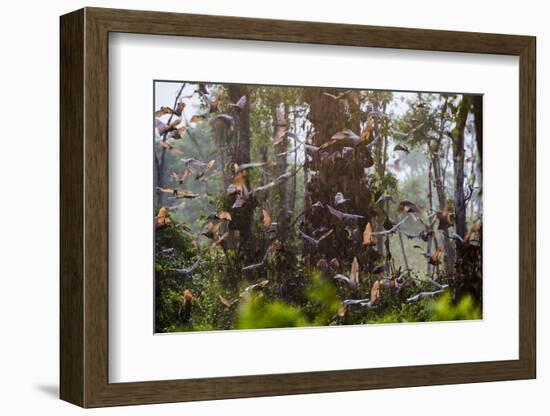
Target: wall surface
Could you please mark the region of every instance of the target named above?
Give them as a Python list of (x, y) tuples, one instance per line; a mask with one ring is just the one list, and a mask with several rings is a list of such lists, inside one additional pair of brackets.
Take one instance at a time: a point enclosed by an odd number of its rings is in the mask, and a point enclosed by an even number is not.
[(311, 2), (292, 0), (278, 0), (270, 2), (235, 0), (223, 2), (213, 0), (156, 2), (143, 0), (113, 2), (53, 0), (48, 2), (4, 2), (0, 12), (1, 52), (0, 118), (3, 126), (0, 156), (0, 187), (2, 191), (0, 244), (0, 317), (2, 336), (0, 347), (0, 409), (2, 414), (73, 415), (83, 413), (81, 409), (58, 400), (58, 152), (58, 122), (59, 54), (58, 16), (84, 6), (95, 6), (317, 21), (537, 35), (538, 49), (538, 214), (538, 380), (526, 381), (283, 397), (91, 410), (87, 414), (117, 415), (214, 414), (268, 415), (313, 413), (317, 415), (352, 413), (368, 414), (451, 415), (513, 414), (546, 415), (550, 409), (550, 363), (545, 354), (550, 332), (546, 323), (549, 313), (542, 300), (550, 298), (550, 285), (543, 280), (550, 263), (544, 256), (544, 245), (550, 237), (549, 223), (542, 213), (549, 208), (549, 192), (543, 184), (550, 171), (544, 163), (550, 158), (550, 147), (544, 139), (543, 119), (550, 100), (547, 60), (550, 55), (550, 28), (544, 2), (534, 0), (489, 2), (464, 0), (455, 2), (398, 0), (381, 2), (363, 2), (348, 0), (333, 2)]

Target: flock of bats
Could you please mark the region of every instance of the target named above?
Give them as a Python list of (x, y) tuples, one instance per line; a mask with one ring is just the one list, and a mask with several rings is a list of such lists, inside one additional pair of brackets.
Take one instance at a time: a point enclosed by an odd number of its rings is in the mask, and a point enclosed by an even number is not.
[[(192, 95), (180, 98), (174, 108), (162, 107), (154, 113), (156, 130), (161, 148), (179, 157), (182, 164), (182, 172), (171, 172), (170, 177), (175, 184), (173, 188), (158, 187), (156, 191), (167, 194), (170, 200), (199, 198), (203, 196), (179, 187), (186, 184), (191, 176), (197, 181), (204, 180), (215, 165), (215, 160), (201, 161), (195, 158), (184, 158), (184, 152), (173, 145), (175, 141), (182, 140), (193, 124), (209, 121), (213, 127), (223, 125), (232, 131), (236, 128), (236, 114), (243, 111), (247, 103), (247, 96), (242, 96), (236, 103), (226, 103), (224, 90), (220, 88), (209, 92), (206, 84), (198, 83)], [(311, 205), (312, 210), (325, 209), (343, 225), (350, 239), (361, 238), (364, 247), (375, 245), (374, 237), (378, 235), (388, 236), (400, 232), (400, 228), (409, 218), (423, 225), (422, 230), (419, 234), (405, 234), (408, 239), (418, 238), (426, 242), (433, 237), (435, 221), (439, 221), (439, 229), (447, 229), (453, 225), (453, 214), (447, 207), (440, 212), (427, 213), (428, 222), (422, 219), (422, 210), (415, 202), (406, 199), (398, 202), (392, 195), (383, 195), (375, 202), (380, 208), (387, 203), (397, 204), (397, 212), (402, 217), (394, 223), (386, 216), (382, 231), (374, 231), (369, 221), (362, 231), (351, 226), (366, 217), (338, 209), (348, 201), (340, 191), (334, 195), (334, 206), (319, 201)], [(207, 252), (218, 247), (224, 248), (229, 232), (228, 223), (233, 220), (230, 211), (211, 212), (199, 235), (192, 235), (188, 224), (175, 222), (170, 214), (171, 210), (178, 209), (181, 205), (170, 207), (160, 207), (155, 217), (155, 228), (176, 227), (191, 238), (199, 253), (195, 262), (187, 268), (175, 269), (176, 274), (182, 278), (192, 277)], [(373, 137), (375, 111), (371, 111), (365, 127), (359, 136), (349, 129), (337, 132), (322, 146), (314, 146), (308, 143), (309, 137), (303, 140), (290, 130), (283, 112), (278, 106), (276, 110), (275, 130), (272, 140), (274, 145), (281, 143), (287, 137), (294, 139), (295, 147), (276, 156), (280, 156), (296, 151), (301, 147), (310, 152), (320, 151), (340, 141), (354, 147), (363, 146), (371, 147), (378, 139)], [(273, 180), (252, 189), (248, 189), (247, 180), (248, 171), (252, 169), (269, 169), (275, 167), (275, 161), (235, 164), (231, 167), (233, 176), (232, 181), (225, 192), (228, 198), (233, 198), (232, 211), (241, 208), (257, 195), (283, 184), (299, 170), (284, 173)], [(392, 270), (384, 263), (375, 267), (370, 273), (379, 277), (372, 283), (369, 299), (343, 299), (341, 313), (345, 313), (346, 308), (353, 305), (372, 308), (379, 302), (382, 287), (387, 287), (393, 292), (413, 279), (408, 273)], [(340, 261), (335, 258), (329, 262), (325, 259), (318, 260), (317, 267), (325, 273), (333, 273), (334, 282), (342, 282), (353, 289), (361, 285), (358, 259), (354, 256), (349, 274), (341, 273)], [(263, 267), (274, 258), (282, 244), (273, 238), (259, 262), (242, 267), (243, 272)], [(249, 296), (254, 289), (269, 285), (269, 280), (261, 280), (244, 289), (236, 299), (229, 300), (219, 294), (220, 303), (229, 308)], [(336, 95), (325, 93), (326, 98), (336, 100), (347, 108), (351, 102), (358, 104), (363, 99), (359, 91), (348, 90)], [(324, 229), (320, 235), (310, 236), (298, 228), (297, 233), (307, 244), (315, 248), (331, 237), (335, 229)], [(189, 322), (194, 295), (188, 288), (182, 292), (182, 301), (179, 314), (181, 322)], [(182, 100), (192, 98), (196, 93), (207, 108), (205, 112), (193, 115), (188, 119), (184, 113), (187, 104)], [(406, 299), (409, 304), (443, 292), (448, 286), (427, 278), (434, 287), (433, 291), (419, 293)], [(435, 247), (433, 252), (422, 252), (429, 264), (438, 267), (441, 263), (443, 250), (434, 237)], [(269, 210), (263, 208), (263, 229), (267, 236), (278, 228)], [(454, 233), (452, 238), (460, 239), (463, 244), (469, 244), (482, 225), (478, 219), (463, 239)], [(396, 144), (394, 150), (409, 154), (409, 148), (403, 144)], [(206, 247), (201, 248), (198, 241), (201, 235), (211, 240)], [(171, 256), (175, 254), (173, 248), (161, 249), (160, 255)], [(219, 113), (222, 103), (231, 113)], [(166, 115), (170, 116), (167, 122), (160, 121)], [(423, 250), (420, 245), (413, 247)]]

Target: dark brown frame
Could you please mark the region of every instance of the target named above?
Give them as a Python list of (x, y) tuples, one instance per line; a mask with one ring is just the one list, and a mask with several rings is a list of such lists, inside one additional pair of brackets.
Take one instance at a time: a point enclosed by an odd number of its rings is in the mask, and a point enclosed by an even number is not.
[[(60, 332), (60, 395), (63, 400), (85, 407), (90, 407), (343, 391), (384, 388), (536, 378), (536, 273), (536, 165), (535, 131), (536, 117), (536, 38), (527, 36), (443, 31), (337, 24), (91, 8), (84, 8), (61, 17), (61, 96), (61, 163)], [(519, 56), (520, 74), (520, 199), (519, 332), (519, 360), (332, 371), (127, 383), (108, 383), (108, 36), (109, 32), (117, 32), (340, 45), (511, 55)]]

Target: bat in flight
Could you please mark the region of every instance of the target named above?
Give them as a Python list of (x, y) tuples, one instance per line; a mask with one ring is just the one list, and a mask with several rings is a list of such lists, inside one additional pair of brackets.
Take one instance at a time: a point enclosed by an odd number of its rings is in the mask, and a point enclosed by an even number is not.
[(448, 207), (444, 207), (442, 211), (436, 213), (437, 218), (439, 221), (438, 229), (443, 230), (445, 230), (452, 226), (454, 223), (453, 224), (452, 214)]
[(417, 204), (409, 200), (404, 199), (400, 202), (397, 209), (399, 213), (420, 213), (420, 209)]
[(359, 215), (342, 212), (334, 208), (329, 205), (327, 205), (327, 207), (330, 213), (337, 218), (342, 221), (351, 221), (356, 220), (363, 219), (366, 217)]
[(158, 187), (157, 189), (159, 192), (171, 194), (173, 197), (178, 198), (182, 198), (193, 199), (198, 197), (199, 195), (193, 193), (189, 191), (178, 189), (166, 188)]
[(185, 153), (181, 150), (176, 148), (172, 145), (163, 140), (162, 140), (159, 142), (162, 147), (179, 156), (183, 156), (184, 154)]
[(406, 153), (407, 154), (411, 153), (410, 152), (409, 148), (406, 145), (402, 144), (398, 144), (394, 146), (394, 151), (402, 151)]
[(181, 118), (178, 117), (168, 125), (160, 120), (155, 118), (155, 127), (157, 131), (160, 136), (164, 136), (164, 138), (181, 139), (187, 128), (187, 126), (177, 127), (181, 122)]
[(253, 190), (253, 193), (264, 191), (278, 185), (283, 183), (287, 180), (292, 176), (292, 173), (288, 172), (286, 172), (281, 175), (272, 181), (268, 183), (258, 187), (257, 188)]
[(167, 226), (173, 224), (173, 222), (169, 214), (169, 210), (165, 207), (161, 207), (158, 212), (155, 218), (156, 220), (156, 226), (157, 228)]
[(347, 90), (336, 95), (327, 92), (323, 92), (323, 95), (337, 101), (342, 104), (345, 108), (349, 108), (350, 102), (352, 102), (359, 106), (361, 102), (362, 96), (359, 91), (351, 90)]
[(180, 184), (180, 185), (184, 184), (187, 178), (190, 174), (189, 170), (187, 169), (185, 169), (182, 175), (178, 175), (178, 173), (174, 171), (172, 171), (170, 175), (172, 180)]
[(417, 293), (419, 294), (410, 297), (406, 299), (406, 303), (415, 303), (420, 301), (426, 298), (434, 296), (444, 292), (445, 289), (441, 289), (429, 292), (428, 291)]
[(378, 205), (382, 203), (387, 202), (396, 203), (396, 201), (394, 197), (391, 195), (388, 194), (380, 196), (377, 200), (376, 203)]
[(240, 298), (239, 297), (230, 301), (228, 299), (221, 295), (219, 295), (219, 299), (220, 301), (225, 307), (230, 308), (235, 304), (239, 302)]
[(185, 277), (191, 277), (202, 261), (202, 257), (198, 257), (197, 259), (190, 267), (186, 268), (175, 269), (175, 272), (179, 274), (180, 276)]
[(350, 288), (355, 288), (359, 286), (359, 265), (358, 261), (356, 257), (354, 257), (351, 268), (350, 275), (348, 276), (342, 274), (338, 274), (334, 275), (333, 279), (346, 282)]
[(342, 192), (338, 192), (335, 194), (334, 201), (336, 206), (337, 206), (341, 205), (350, 200), (351, 199), (344, 198), (344, 196)]
[(235, 121), (234, 117), (231, 116), (226, 114), (219, 114), (214, 117), (210, 122), (212, 126), (216, 127), (217, 126), (223, 125), (227, 126), (231, 130), (233, 130), (235, 126)]
[(189, 123), (199, 123), (207, 120), (208, 116), (208, 114), (194, 114), (189, 121)]
[(246, 105), (247, 101), (247, 99), (245, 95), (244, 95), (235, 103), (229, 103), (229, 106), (237, 108), (239, 111), (243, 111)]
[(267, 209), (263, 209), (262, 211), (263, 219), (264, 231), (267, 233), (276, 231), (277, 227), (277, 222), (273, 222), (271, 213)]
[(184, 163), (187, 169), (188, 169), (194, 174), (195, 180), (199, 180), (203, 177), (211, 170), (215, 163), (215, 158), (206, 163), (198, 160), (194, 158), (189, 158), (187, 159), (181, 159)]
[(182, 294), (182, 301), (178, 315), (180, 319), (183, 323), (188, 323), (191, 317), (191, 313), (193, 301), (193, 294), (189, 289), (185, 289)]
[(273, 139), (273, 144), (276, 145), (280, 144), (288, 134), (288, 124), (285, 118), (284, 109), (280, 104), (276, 109), (276, 124), (275, 133)]
[(373, 284), (370, 291), (370, 298), (366, 299), (347, 299), (343, 301), (344, 306), (357, 305), (370, 309), (374, 307), (377, 303), (380, 297), (380, 284), (381, 286), (380, 280), (376, 280)]
[(319, 150), (323, 150), (332, 145), (336, 143), (342, 143), (347, 146), (351, 146), (354, 147), (359, 144), (360, 140), (360, 136), (359, 136), (351, 130), (346, 129), (336, 133), (326, 142), (319, 147)]
[(236, 163), (233, 165), (233, 169), (235, 173), (255, 168), (265, 168), (263, 167), (270, 168), (276, 165), (275, 164), (275, 163), (271, 161), (268, 161), (264, 162), (252, 162), (240, 164), (240, 165)]
[(423, 253), (424, 257), (428, 258), (428, 263), (431, 265), (436, 266), (440, 264), (441, 264), (441, 257), (443, 250), (441, 246), (437, 246), (433, 252), (434, 253)]
[(272, 257), (274, 256), (277, 250), (281, 248), (281, 243), (280, 243), (276, 241), (272, 243), (271, 243), (268, 247), (265, 254), (262, 259), (259, 263), (252, 264), (245, 267), (241, 270), (244, 271), (251, 270), (264, 266), (267, 261)]
[(304, 233), (300, 230), (298, 230), (299, 233), (303, 239), (316, 248), (320, 245), (319, 244), (333, 233), (333, 229), (330, 229), (330, 230), (322, 235), (317, 239), (314, 238)]
[(183, 101), (181, 101), (177, 104), (176, 109), (172, 109), (171, 107), (164, 106), (162, 107), (154, 113), (156, 118), (171, 114), (176, 116), (181, 117), (181, 116), (186, 105)]
[(370, 223), (371, 222), (368, 222), (365, 227), (364, 231), (363, 232), (363, 243), (361, 243), (365, 246), (370, 246), (375, 245), (375, 243), (373, 237), (372, 227)]

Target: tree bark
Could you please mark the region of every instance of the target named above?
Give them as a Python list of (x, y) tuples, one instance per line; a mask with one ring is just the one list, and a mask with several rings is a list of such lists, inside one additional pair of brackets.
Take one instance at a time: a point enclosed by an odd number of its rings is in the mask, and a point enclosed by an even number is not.
[[(428, 170), (428, 195), (429, 207), (430, 213), (433, 213), (433, 184), (432, 186), (433, 180), (433, 171), (432, 169), (433, 163), (430, 159)], [(427, 249), (426, 252), (431, 254), (431, 249), (433, 237), (431, 233), (426, 244)], [(427, 262), (427, 274), (431, 273), (433, 267)], [(430, 227), (430, 231), (433, 232), (433, 227)]]
[[(287, 190), (288, 181), (287, 181), (275, 189), (273, 193), (278, 203), (277, 211), (277, 216), (276, 216), (278, 225), (277, 230), (277, 237), (282, 241), (286, 240), (289, 235), (289, 226), (290, 222), (289, 211), (289, 196)], [(287, 159), (287, 155), (285, 154), (276, 157), (276, 164), (274, 170), (274, 176), (278, 177), (287, 172), (288, 166)], [(277, 119), (276, 114), (277, 106), (282, 106), (282, 110), (288, 126), (287, 109), (285, 105), (279, 103), (274, 107), (272, 108), (273, 130), (274, 135), (277, 130)], [(287, 136), (283, 137), (281, 142), (275, 145), (275, 154), (278, 155), (285, 152), (288, 148), (288, 141)]]
[[(481, 243), (482, 233), (479, 231), (479, 244), (465, 244), (461, 241), (457, 239), (456, 244), (456, 278), (453, 285), (455, 302), (459, 301), (466, 294), (471, 295), (475, 303), (481, 304), (482, 291), (481, 258)], [(455, 233), (461, 237), (464, 237), (467, 231), (466, 222), (466, 211), (464, 189), (464, 153), (465, 129), (472, 102), (471, 104), (470, 98), (464, 97), (460, 105), (457, 120), (456, 132), (453, 143), (453, 168), (455, 187), (454, 193), (455, 213)]]
[(472, 96), (471, 98), (473, 106), (473, 110), (475, 131), (475, 136), (477, 149), (479, 157), (479, 168), (482, 173), (482, 165), (483, 135), (483, 119), (482, 115), (483, 111), (483, 98), (480, 94), (479, 96)]
[[(439, 211), (443, 211), (447, 207), (446, 194), (444, 184), (444, 179), (438, 154), (431, 154), (433, 173), (438, 201)], [(440, 230), (443, 234), (444, 262), (445, 273), (447, 279), (452, 279), (454, 275), (455, 250), (449, 239), (449, 234), (447, 229)]]
[(466, 233), (466, 213), (465, 206), (464, 183), (464, 135), (466, 123), (468, 115), (469, 100), (464, 97), (459, 110), (456, 130), (457, 134), (453, 139), (453, 165), (454, 187), (455, 228), (456, 234), (463, 238)]
[[(246, 85), (238, 84), (231, 84), (228, 89), (229, 97), (232, 102), (236, 102), (243, 96), (247, 97), (246, 103), (242, 110), (235, 107), (235, 131), (233, 138), (231, 160), (229, 164), (230, 170), (234, 163), (241, 164), (250, 163), (250, 103), (249, 90)], [(244, 206), (233, 210), (232, 215), (231, 227), (239, 232), (239, 249), (240, 259), (247, 263), (255, 259), (260, 255), (260, 251), (256, 244), (253, 229), (254, 210), (256, 205), (254, 199), (250, 198)], [(247, 186), (250, 190), (250, 184), (247, 178)]]
[[(380, 141), (379, 139), (375, 146), (374, 153), (375, 169), (380, 180), (384, 179), (385, 173), (385, 165), (387, 156), (386, 153), (387, 149), (386, 136), (384, 135)], [(376, 247), (378, 252), (383, 256), (384, 254), (384, 239), (382, 235), (377, 235), (375, 238)], [(376, 117), (374, 124), (374, 134), (381, 136), (381, 126), (380, 120)], [(374, 111), (385, 112), (386, 106), (374, 101), (372, 103)], [(379, 230), (384, 222), (381, 218), (375, 217), (373, 223), (374, 228)], [(386, 213), (387, 211), (387, 205), (386, 207)]]
[[(306, 183), (305, 218), (302, 231), (310, 234), (321, 227), (333, 228), (334, 232), (321, 246), (314, 248), (305, 244), (308, 262), (313, 266), (322, 258), (328, 260), (338, 258), (343, 270), (350, 270), (352, 258), (357, 257), (362, 271), (373, 267), (377, 251), (370, 248), (365, 250), (361, 240), (350, 238), (343, 226), (347, 225), (361, 234), (367, 222), (373, 221), (378, 212), (372, 205), (375, 190), (365, 184), (365, 170), (374, 164), (370, 150), (363, 146), (354, 147), (340, 143), (336, 143), (326, 148), (310, 154), (311, 160), (306, 157), (304, 170)], [(354, 107), (348, 112), (342, 103), (323, 94), (325, 92), (338, 95), (338, 90), (315, 88), (307, 89), (305, 100), (311, 105), (307, 117), (314, 127), (313, 145), (321, 146), (330, 140), (334, 134), (345, 129), (350, 129), (358, 134), (360, 126), (359, 116), (361, 112), (355, 104), (351, 103)], [(363, 220), (344, 224), (330, 213), (326, 207), (328, 205), (345, 212), (352, 213), (364, 216)], [(336, 208), (334, 200), (336, 192), (341, 192), (348, 201)], [(320, 201), (325, 208), (312, 210), (311, 205)]]

